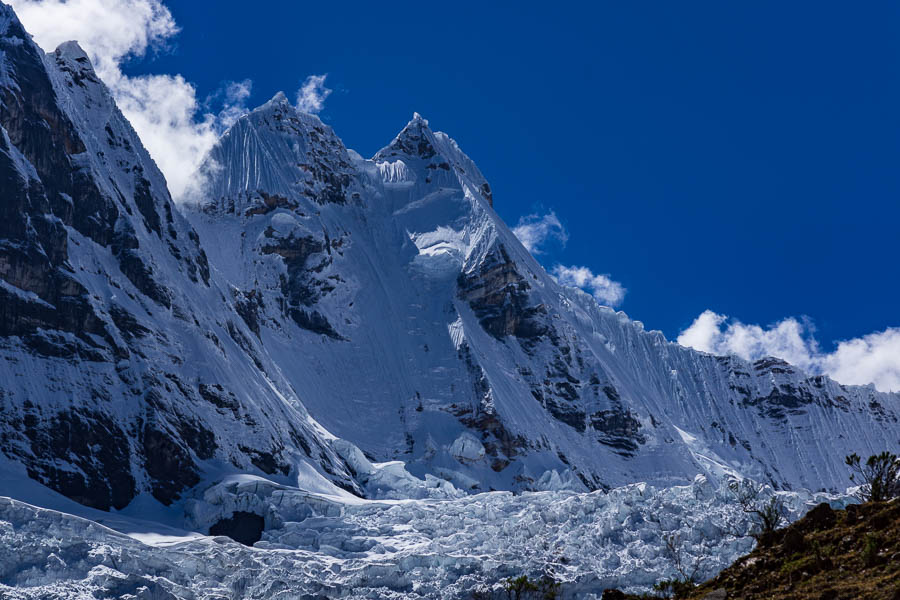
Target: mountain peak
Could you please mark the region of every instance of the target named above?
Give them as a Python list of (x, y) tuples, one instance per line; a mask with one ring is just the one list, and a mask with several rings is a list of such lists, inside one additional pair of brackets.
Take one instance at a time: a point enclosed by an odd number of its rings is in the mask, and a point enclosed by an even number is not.
[[(452, 138), (440, 131), (436, 132), (430, 129), (428, 120), (424, 119), (419, 113), (415, 112), (413, 117), (389, 145), (378, 151), (372, 159), (376, 162), (394, 163), (399, 160), (403, 161), (405, 169), (411, 167), (420, 171), (422, 182), (440, 187), (460, 184), (467, 186), (476, 194), (480, 194), (489, 205), (493, 206), (491, 188), (477, 167)], [(465, 184), (460, 178), (465, 179)]]
[(67, 41), (59, 45), (54, 52), (48, 55), (54, 59), (60, 69), (64, 72), (69, 72), (74, 82), (84, 86), (83, 81), (89, 81), (98, 85), (100, 81), (94, 69), (92, 62), (87, 54), (77, 41)]
[(77, 41), (72, 40), (61, 43), (54, 52), (59, 56), (82, 63), (90, 63), (89, 57)]
[(290, 103), (288, 99), (283, 91), (278, 91), (270, 100), (258, 108), (272, 107), (290, 105)]
[[(325, 124), (316, 116), (297, 109), (282, 92), (278, 92), (267, 102), (239, 118), (215, 144), (199, 170), (208, 187), (207, 191), (217, 203), (224, 198), (238, 201), (240, 212), (248, 208), (240, 203), (257, 193), (276, 194), (284, 198), (307, 198), (321, 204), (326, 202), (343, 203), (352, 165), (346, 149), (331, 127)], [(229, 211), (236, 209), (230, 204)], [(250, 209), (258, 208), (255, 204)]]
[(392, 156), (404, 155), (412, 158), (429, 159), (436, 155), (434, 134), (429, 127), (429, 122), (415, 111), (413, 117), (389, 145), (378, 152), (374, 157), (374, 161), (380, 161)]
[[(268, 101), (249, 112), (240, 120), (248, 120), (257, 125), (267, 123), (279, 130), (283, 130), (286, 122), (292, 122), (296, 125), (303, 124), (302, 129), (319, 128), (326, 127), (318, 116), (298, 109), (287, 97), (283, 91), (279, 91)], [(269, 116), (274, 116), (274, 121), (270, 120)], [(298, 133), (299, 129), (293, 132)]]

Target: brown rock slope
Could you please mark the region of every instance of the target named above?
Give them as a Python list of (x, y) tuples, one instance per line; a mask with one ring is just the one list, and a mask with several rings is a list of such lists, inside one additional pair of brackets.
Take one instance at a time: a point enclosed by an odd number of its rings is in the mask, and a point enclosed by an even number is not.
[[(849, 506), (847, 510), (833, 510), (826, 504), (818, 505), (803, 518), (763, 539), (754, 551), (738, 560), (713, 579), (697, 587), (690, 594), (675, 597), (691, 600), (759, 600), (766, 599), (819, 600), (900, 600), (900, 498), (892, 501)], [(602, 598), (612, 600), (634, 600), (658, 597), (654, 595), (634, 596), (608, 589)]]
[(847, 510), (833, 511), (825, 504), (819, 505), (797, 522), (776, 532), (770, 539), (764, 539), (752, 553), (741, 558), (715, 578), (699, 587), (689, 598), (723, 597), (720, 590), (725, 590), (727, 598), (755, 599), (840, 600), (847, 599), (900, 600), (900, 498), (890, 502), (851, 505)]

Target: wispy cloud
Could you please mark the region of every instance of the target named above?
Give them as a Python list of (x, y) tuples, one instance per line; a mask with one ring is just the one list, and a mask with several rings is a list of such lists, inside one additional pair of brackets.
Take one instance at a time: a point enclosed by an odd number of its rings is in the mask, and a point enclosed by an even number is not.
[(550, 271), (561, 285), (580, 288), (591, 294), (602, 304), (614, 307), (619, 305), (623, 301), (626, 291), (622, 284), (613, 280), (607, 275), (593, 273), (589, 268), (582, 266), (571, 266), (557, 265)]
[[(626, 290), (620, 283), (613, 280), (607, 275), (594, 273), (588, 267), (557, 264), (551, 269), (551, 273), (561, 285), (580, 288), (594, 296), (600, 303), (611, 306), (618, 306), (624, 298)], [(512, 231), (526, 249), (535, 256), (543, 254), (551, 241), (564, 247), (569, 238), (568, 232), (554, 211), (544, 214), (531, 214), (521, 217)]]
[(242, 116), (248, 112), (247, 101), (252, 93), (252, 80), (246, 79), (238, 82), (233, 81), (226, 83), (224, 87), (217, 93), (207, 100), (207, 107), (210, 103), (210, 100), (217, 100), (221, 99), (223, 105), (217, 116), (216, 122), (218, 126), (219, 132), (223, 132), (232, 125)]
[(26, 28), (41, 47), (48, 51), (65, 41), (76, 40), (90, 57), (97, 73), (110, 89), (119, 107), (137, 132), (149, 152), (165, 175), (174, 196), (179, 195), (202, 157), (216, 140), (215, 114), (201, 114), (196, 91), (181, 75), (151, 75), (131, 77), (122, 72), (121, 65), (127, 59), (144, 55), (149, 48), (162, 45), (179, 30), (168, 8), (156, 0), (12, 0), (13, 6)]
[(300, 111), (312, 114), (318, 114), (323, 108), (325, 100), (332, 92), (332, 90), (324, 86), (327, 74), (321, 75), (311, 75), (307, 77), (298, 91), (297, 95), (296, 106)]
[(733, 354), (751, 361), (770, 355), (781, 358), (809, 372), (825, 374), (844, 384), (873, 384), (881, 391), (900, 391), (900, 328), (894, 328), (839, 342), (834, 352), (823, 352), (814, 336), (814, 330), (808, 320), (787, 318), (768, 327), (748, 325), (706, 309), (678, 338), (678, 344), (714, 354)]
[[(29, 32), (44, 50), (51, 51), (62, 42), (76, 39), (90, 57), (98, 75), (110, 89), (118, 105), (165, 176), (174, 198), (181, 199), (192, 186), (191, 181), (200, 162), (216, 141), (220, 133), (246, 112), (251, 90), (251, 80), (226, 83), (222, 91), (201, 104), (194, 86), (178, 74), (130, 76), (123, 73), (121, 64), (132, 58), (144, 56), (149, 49), (163, 47), (179, 30), (170, 11), (160, 0), (8, 0)], [(298, 107), (309, 112), (319, 112), (330, 91), (324, 87), (325, 75), (308, 77), (298, 94)], [(221, 106), (219, 110), (212, 109), (212, 103)]]
[(180, 75), (150, 75), (133, 77), (123, 74), (121, 64), (129, 58), (143, 56), (150, 47), (162, 45), (179, 30), (169, 10), (158, 0), (10, 0), (24, 25), (41, 47), (49, 51), (64, 41), (77, 40), (88, 54), (98, 75), (110, 89), (118, 104), (165, 175), (174, 196), (179, 196), (200, 160), (216, 140), (216, 114), (201, 114), (195, 88)]
[(532, 214), (521, 217), (512, 231), (529, 252), (535, 255), (542, 254), (544, 246), (547, 242), (553, 240), (564, 246), (568, 240), (568, 233), (555, 213), (552, 211), (544, 215)]

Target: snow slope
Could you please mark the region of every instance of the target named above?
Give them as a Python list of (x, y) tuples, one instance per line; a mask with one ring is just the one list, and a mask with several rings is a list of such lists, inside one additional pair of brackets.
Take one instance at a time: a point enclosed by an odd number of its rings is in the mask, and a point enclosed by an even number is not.
[(661, 484), (688, 483), (698, 472), (716, 478), (736, 472), (783, 488), (842, 489), (847, 483), (842, 456), (894, 447), (900, 442), (900, 399), (867, 387), (842, 386), (824, 377), (812, 377), (774, 358), (749, 363), (733, 357), (716, 357), (680, 347), (579, 291), (558, 285), (523, 247), (493, 210), (493, 191), (475, 165), (446, 134), (434, 132), (418, 113), (391, 143), (368, 161), (344, 147), (332, 129), (313, 116), (297, 112), (281, 93), (226, 131), (201, 171), (207, 188), (186, 214), (203, 239), (218, 241), (207, 248), (212, 269), (231, 283), (236, 300), (310, 413), (329, 431), (358, 445), (373, 461), (403, 460), (412, 474), (441, 476), (463, 490), (542, 489), (553, 476), (571, 489), (601, 489), (641, 480)]

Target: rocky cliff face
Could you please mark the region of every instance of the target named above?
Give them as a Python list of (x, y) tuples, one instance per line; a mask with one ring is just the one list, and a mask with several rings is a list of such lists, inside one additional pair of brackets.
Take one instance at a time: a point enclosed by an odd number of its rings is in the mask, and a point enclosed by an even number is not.
[(785, 487), (839, 488), (847, 484), (841, 457), (858, 448), (868, 451), (895, 445), (900, 437), (898, 396), (809, 376), (776, 359), (749, 363), (735, 358), (710, 356), (680, 347), (574, 289), (561, 288), (526, 251), (493, 211), (493, 193), (487, 181), (456, 143), (417, 114), (389, 145), (368, 161), (345, 149), (332, 130), (314, 117), (297, 113), (280, 95), (238, 122), (212, 152), (206, 169), (208, 193), (187, 215), (204, 239), (223, 240), (210, 253), (210, 263), (223, 274), (246, 307), (242, 314), (316, 418), (334, 434), (353, 441), (376, 460), (402, 459), (413, 473), (439, 475), (466, 490), (527, 489), (561, 485), (590, 490), (639, 480), (686, 482), (699, 471), (717, 477), (737, 472)]
[(226, 467), (288, 478), (303, 461), (345, 486), (352, 486), (350, 475), (272, 362), (240, 315), (241, 305), (214, 280), (198, 236), (172, 203), (164, 179), (76, 43), (70, 41), (45, 56), (24, 31), (10, 8), (0, 3), (0, 438), (1, 462), (82, 503), (102, 509), (121, 508), (145, 491), (167, 505), (200, 480), (206, 471)]

